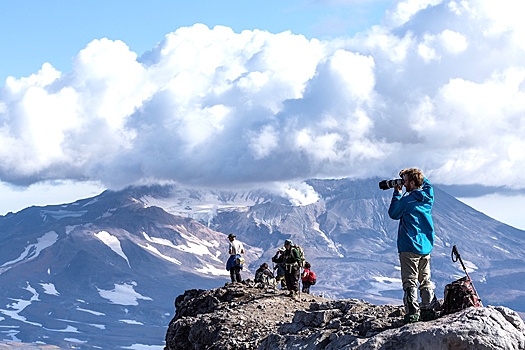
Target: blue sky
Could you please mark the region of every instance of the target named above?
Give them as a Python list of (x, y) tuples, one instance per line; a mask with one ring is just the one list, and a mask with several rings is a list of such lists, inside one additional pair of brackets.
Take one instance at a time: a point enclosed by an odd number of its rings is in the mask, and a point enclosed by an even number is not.
[[(525, 46), (522, 39), (525, 32), (516, 2), (421, 0), (390, 1), (374, 0), (296, 0), (255, 2), (239, 1), (83, 1), (0, 1), (0, 184), (4, 196), (0, 214), (30, 206), (61, 203), (96, 194), (106, 188), (118, 189), (130, 185), (172, 181), (193, 185), (218, 187), (287, 184), (301, 188), (300, 181), (313, 177), (394, 177), (402, 167), (420, 166), (434, 183), (452, 186), (491, 186), (484, 196), (463, 199), (487, 214), (524, 229), (525, 223), (515, 208), (523, 201), (525, 162)], [(513, 190), (497, 191), (504, 186)]]
[(37, 72), (45, 61), (62, 70), (71, 70), (71, 59), (93, 39), (105, 38), (124, 41), (130, 49), (139, 55), (151, 49), (169, 33), (181, 27), (202, 23), (212, 27), (219, 25), (229, 26), (235, 31), (259, 29), (277, 33), (289, 30), (309, 37), (329, 37), (351, 34), (380, 22), (382, 15), (391, 2), (383, 0), (363, 1), (322, 1), (298, 0), (280, 1), (276, 0), (260, 1), (217, 1), (213, 0), (181, 1), (153, 0), (148, 1), (124, 0), (74, 2), (47, 0), (0, 1), (0, 28), (4, 34), (0, 37), (1, 56), (0, 81), (4, 81), (7, 76), (23, 77)]

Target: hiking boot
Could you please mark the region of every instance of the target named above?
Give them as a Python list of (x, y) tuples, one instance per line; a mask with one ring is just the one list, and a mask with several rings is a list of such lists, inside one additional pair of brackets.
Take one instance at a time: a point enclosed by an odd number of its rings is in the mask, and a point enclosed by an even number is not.
[(404, 316), (404, 322), (405, 324), (418, 322), (419, 320), (420, 319), (418, 314), (408, 314)]
[(429, 310), (421, 310), (420, 313), (420, 320), (423, 321), (430, 321), (436, 319), (438, 316), (437, 312), (431, 309)]

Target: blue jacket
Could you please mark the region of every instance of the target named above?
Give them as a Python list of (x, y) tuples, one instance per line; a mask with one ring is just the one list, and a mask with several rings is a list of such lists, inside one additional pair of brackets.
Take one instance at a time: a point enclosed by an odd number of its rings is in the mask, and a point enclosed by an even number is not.
[(236, 267), (241, 267), (241, 269), (243, 268), (243, 264), (239, 264), (237, 263), (237, 259), (240, 259), (241, 257), (240, 253), (235, 255), (230, 255), (229, 259), (227, 261), (226, 266), (226, 270), (229, 271), (233, 268)]
[(432, 186), (426, 178), (425, 178), (421, 189), (417, 189), (403, 195), (395, 190), (388, 212), (390, 217), (395, 220), (400, 220), (397, 241), (398, 252), (410, 252), (423, 255), (430, 254), (434, 244), (434, 228), (431, 213), (434, 200), (434, 192)]

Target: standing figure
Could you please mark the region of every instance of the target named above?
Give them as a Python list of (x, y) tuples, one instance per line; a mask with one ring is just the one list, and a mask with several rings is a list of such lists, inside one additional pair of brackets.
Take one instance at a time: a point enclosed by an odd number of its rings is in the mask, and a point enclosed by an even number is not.
[(276, 263), (284, 263), (285, 270), (285, 274), (286, 286), (289, 292), (289, 296), (294, 297), (298, 295), (299, 289), (300, 266), (299, 263), (301, 260), (300, 255), (294, 247), (293, 249), (293, 244), (291, 240), (287, 239), (284, 243), (284, 250), (281, 255), (277, 253), (271, 260)]
[(304, 268), (303, 272), (301, 276), (302, 286), (302, 292), (308, 294), (310, 293), (310, 286), (314, 285), (316, 282), (316, 277), (315, 273), (311, 269), (311, 265), (308, 261), (304, 263)]
[[(433, 187), (420, 170), (415, 168), (401, 170), (400, 175), (404, 185), (396, 184), (394, 188), (393, 197), (388, 212), (391, 218), (399, 221), (397, 244), (401, 269), (401, 276), (404, 293), (405, 317), (405, 323), (418, 322), (420, 318), (426, 320), (433, 313), (432, 309), (436, 300), (434, 293), (434, 285), (431, 281), (430, 256), (434, 243), (434, 227), (431, 213), (434, 200)], [(418, 302), (418, 288), (421, 299), (421, 308)], [(401, 193), (403, 185), (406, 189), (405, 195)]]
[[(276, 284), (278, 285), (280, 281), (281, 286), (280, 289), (283, 290), (287, 289), (286, 285), (285, 274), (285, 265), (282, 261), (281, 263), (277, 263), (274, 267)], [(283, 254), (285, 249), (280, 247), (272, 259), (273, 263), (274, 262), (279, 259), (279, 257)]]
[(240, 271), (243, 269), (244, 259), (241, 254), (245, 254), (245, 251), (242, 242), (236, 240), (236, 236), (233, 234), (229, 234), (228, 237), (230, 243), (229, 248), (229, 252), (230, 256), (228, 260), (226, 265), (226, 269), (230, 272), (231, 282), (242, 282)]

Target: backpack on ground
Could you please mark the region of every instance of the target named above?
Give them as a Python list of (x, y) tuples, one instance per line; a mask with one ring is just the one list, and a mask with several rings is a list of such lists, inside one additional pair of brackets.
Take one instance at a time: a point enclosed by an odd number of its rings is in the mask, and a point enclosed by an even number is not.
[(311, 285), (315, 285), (316, 283), (316, 275), (314, 271), (310, 270), (308, 277), (308, 281), (310, 284)]
[(463, 263), (455, 245), (454, 244), (452, 251), (452, 261), (455, 262), (459, 260), (466, 275), (463, 277), (445, 286), (444, 296), (443, 311), (444, 314), (450, 314), (472, 306), (475, 307), (483, 307), (481, 300)]
[[(270, 277), (263, 272), (261, 271), (257, 273), (254, 280), (256, 283), (260, 283), (267, 284), (267, 285), (271, 284)], [(272, 279), (273, 281), (273, 278)]]
[(264, 273), (261, 271), (260, 271), (256, 273), (254, 280), (257, 283), (263, 283), (264, 281), (263, 282)]
[(475, 290), (471, 280), (467, 275), (445, 286), (444, 296), (443, 313), (446, 314), (454, 313), (472, 306), (477, 307), (481, 307), (482, 305), (481, 300)]
[(298, 261), (300, 267), (304, 267), (304, 264), (306, 260), (304, 252), (304, 250), (301, 246), (297, 245), (295, 245), (291, 248), (294, 249), (297, 251), (300, 261), (299, 259), (299, 263)]

